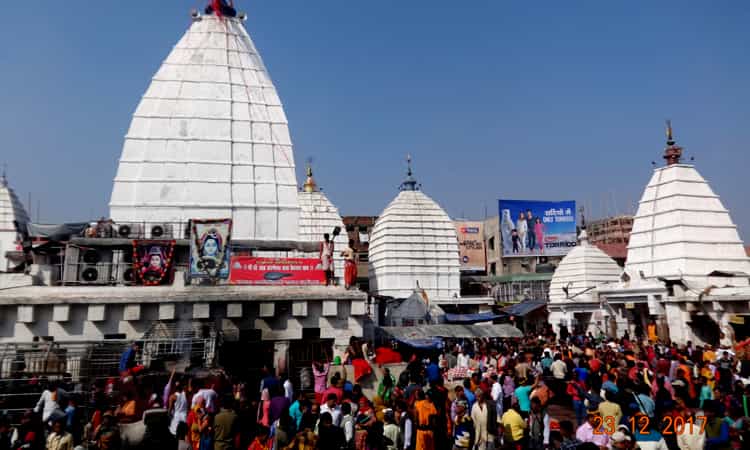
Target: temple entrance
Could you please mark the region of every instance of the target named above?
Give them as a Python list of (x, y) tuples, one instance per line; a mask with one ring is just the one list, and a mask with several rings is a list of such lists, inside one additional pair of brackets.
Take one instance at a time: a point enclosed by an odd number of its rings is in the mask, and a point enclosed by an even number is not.
[(705, 343), (715, 346), (719, 345), (720, 335), (720, 328), (718, 323), (713, 318), (708, 315), (702, 314), (700, 315), (696, 314), (692, 314), (690, 324), (691, 330), (696, 339)]
[(312, 365), (313, 361), (333, 358), (332, 352), (334, 339), (307, 338), (300, 340), (295, 340), (290, 342), (288, 367), (289, 367), (289, 374), (296, 391), (313, 391)]
[(735, 341), (739, 342), (748, 338), (750, 338), (750, 316), (746, 315), (734, 314), (729, 318), (729, 323), (733, 330), (735, 335)]
[(227, 373), (237, 377), (248, 382), (250, 386), (257, 386), (262, 378), (261, 373), (264, 366), (272, 367), (273, 363), (274, 349), (273, 341), (261, 341), (260, 330), (240, 330), (239, 339), (235, 341), (224, 341), (220, 347), (219, 356), (219, 365), (224, 368)]

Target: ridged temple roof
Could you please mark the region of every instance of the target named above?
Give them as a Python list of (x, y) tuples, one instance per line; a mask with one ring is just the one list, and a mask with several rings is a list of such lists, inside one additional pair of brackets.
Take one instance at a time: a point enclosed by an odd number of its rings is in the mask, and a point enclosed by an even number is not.
[(452, 298), (460, 293), (460, 270), (458, 241), (454, 224), (444, 210), (435, 202), (420, 190), (402, 190), (398, 195), (385, 209), (376, 222), (371, 232), (369, 248), (370, 277), (370, 292), (374, 294), (404, 298), (412, 294), (418, 283), (427, 293), (429, 299), (440, 298)]
[(571, 250), (561, 261), (555, 271), (551, 281), (549, 295), (550, 303), (578, 302), (593, 301), (594, 288), (605, 283), (611, 283), (618, 282), (622, 270), (615, 261), (598, 248), (589, 244), (585, 228), (579, 236), (579, 244)]
[[(10, 186), (4, 173), (0, 179), (0, 231), (15, 232), (14, 220), (23, 225), (30, 221), (29, 217), (23, 205), (13, 190)], [(4, 259), (4, 255), (0, 255), (0, 259)]]
[(240, 19), (207, 15), (197, 17), (160, 67), (137, 108), (126, 136), (110, 201), (111, 217), (118, 222), (141, 221), (185, 221), (192, 218), (234, 218), (233, 237), (242, 239), (297, 240), (299, 210), (293, 151), (285, 113), (270, 77), (257, 50)]
[(638, 276), (642, 272), (644, 277), (683, 277), (689, 280), (705, 280), (707, 275), (715, 271), (750, 273), (750, 263), (735, 225), (720, 199), (705, 180), (692, 165), (675, 163), (656, 169), (643, 194), (635, 217), (628, 247), (628, 254), (625, 269), (631, 277)]

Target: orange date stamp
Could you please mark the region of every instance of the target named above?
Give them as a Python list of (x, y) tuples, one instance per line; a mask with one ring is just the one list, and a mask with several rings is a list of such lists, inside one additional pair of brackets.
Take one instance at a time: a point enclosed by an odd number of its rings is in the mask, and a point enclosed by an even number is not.
[[(694, 426), (702, 435), (705, 430), (706, 420), (705, 416), (690, 417), (686, 419), (680, 416), (664, 416), (659, 423), (659, 430), (662, 435), (670, 435), (693, 434)], [(610, 436), (616, 432), (619, 425), (613, 416), (596, 416), (594, 419), (593, 430), (593, 434), (600, 435), (606, 434)], [(636, 435), (636, 434), (645, 435), (650, 433), (653, 419), (643, 415), (630, 417), (629, 422), (631, 434)]]

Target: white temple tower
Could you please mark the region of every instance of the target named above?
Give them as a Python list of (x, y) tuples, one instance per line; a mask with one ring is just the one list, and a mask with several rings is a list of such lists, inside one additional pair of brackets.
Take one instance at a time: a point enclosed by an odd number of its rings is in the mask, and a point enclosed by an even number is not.
[(603, 310), (599, 300), (597, 288), (608, 283), (617, 283), (622, 270), (614, 260), (597, 247), (589, 243), (584, 225), (579, 237), (579, 243), (561, 261), (555, 271), (550, 283), (549, 296), (549, 321), (557, 333), (561, 324), (565, 324), (571, 332), (573, 325), (580, 324), (585, 331), (598, 334), (597, 323), (606, 332)]
[(709, 285), (708, 276), (714, 272), (724, 272), (728, 274), (750, 274), (750, 263), (735, 225), (720, 199), (693, 165), (681, 163), (682, 149), (673, 140), (671, 126), (668, 126), (668, 139), (664, 157), (668, 165), (656, 169), (641, 198), (630, 237), (625, 271), (632, 277), (675, 279), (697, 282), (695, 287), (702, 289)]
[(409, 164), (407, 178), (401, 185), (401, 192), (385, 209), (377, 220), (371, 232), (369, 248), (369, 282), (371, 294), (403, 298), (409, 297), (417, 287), (424, 289), (429, 299), (449, 299), (458, 297), (460, 292), (460, 273), (459, 250), (455, 226), (446, 212), (434, 201), (421, 191), (412, 175), (411, 167)]
[(16, 222), (22, 230), (30, 220), (21, 202), (9, 185), (4, 171), (0, 179), (0, 272), (4, 272), (12, 267), (6, 257), (6, 252), (16, 251), (19, 244), (19, 237), (16, 227)]
[[(307, 170), (307, 178), (302, 190), (298, 194), (298, 200), (300, 205), (299, 236), (302, 241), (311, 241), (318, 242), (322, 240), (323, 234), (328, 233), (334, 241), (334, 274), (343, 284), (344, 260), (340, 255), (342, 250), (348, 245), (348, 239), (344, 224), (338, 210), (319, 188), (313, 178), (312, 167), (308, 165)], [(340, 234), (334, 238), (332, 232), (336, 226), (340, 228)], [(303, 254), (303, 256), (318, 258), (319, 253), (310, 254)]]
[(744, 325), (750, 299), (750, 263), (735, 225), (720, 199), (692, 164), (681, 164), (682, 150), (674, 141), (669, 121), (667, 127), (667, 145), (664, 152), (665, 166), (655, 169), (640, 201), (630, 237), (625, 270), (619, 283), (599, 286), (597, 290), (604, 303), (615, 313), (616, 334), (621, 337), (626, 330), (632, 335), (637, 328), (645, 329), (652, 320), (657, 324), (657, 337), (675, 342), (732, 346), (733, 324)]
[(196, 14), (191, 25), (159, 68), (136, 110), (125, 139), (110, 202), (110, 216), (117, 222), (185, 222), (192, 218), (217, 218), (230, 217), (234, 220), (233, 239), (297, 240), (299, 210), (293, 151), (285, 113), (270, 77), (257, 50), (239, 18)]

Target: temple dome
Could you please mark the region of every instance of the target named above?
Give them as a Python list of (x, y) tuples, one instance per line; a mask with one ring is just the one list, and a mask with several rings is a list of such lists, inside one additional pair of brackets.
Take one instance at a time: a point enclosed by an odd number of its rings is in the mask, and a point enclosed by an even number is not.
[(24, 207), (13, 190), (9, 185), (4, 173), (0, 179), (0, 272), (5, 271), (9, 268), (6, 256), (6, 252), (18, 250), (19, 238), (15, 224), (16, 222), (23, 229), (30, 220), (28, 215)]
[(257, 50), (239, 18), (205, 15), (195, 17), (191, 25), (156, 72), (133, 116), (123, 147), (110, 202), (110, 216), (117, 222), (184, 222), (192, 218), (217, 218), (230, 217), (234, 220), (233, 237), (241, 239), (294, 240), (298, 238), (299, 209), (293, 152), (285, 113), (273, 84)]
[(692, 165), (680, 164), (678, 159), (666, 166), (656, 169), (643, 194), (634, 221), (629, 243), (625, 270), (631, 277), (660, 278), (678, 278), (707, 283), (709, 274), (716, 272), (735, 274), (750, 274), (750, 263), (735, 225), (720, 199), (712, 190), (710, 186)]
[[(299, 229), (299, 238), (303, 241), (321, 241), (323, 234), (327, 233), (331, 234), (335, 227), (339, 227), (341, 232), (334, 240), (334, 274), (343, 284), (344, 261), (340, 254), (343, 249), (348, 245), (348, 237), (341, 217), (338, 210), (323, 192), (319, 190), (312, 177), (312, 169), (308, 167), (308, 177), (302, 191), (298, 192), (298, 201), (300, 206)], [(303, 256), (318, 258), (318, 253), (302, 255)]]
[(579, 237), (579, 244), (571, 250), (561, 261), (555, 271), (550, 283), (549, 297), (550, 303), (577, 302), (595, 301), (594, 291), (596, 287), (606, 283), (617, 283), (622, 270), (614, 260), (597, 247), (589, 244), (586, 231), (584, 228)]
[(429, 299), (441, 298), (445, 299), (458, 297), (460, 290), (460, 270), (458, 242), (455, 227), (449, 216), (436, 202), (419, 190), (410, 171), (398, 195), (385, 209), (374, 224), (370, 237), (369, 250), (369, 284), (371, 294), (403, 298), (409, 297), (418, 286), (425, 290)]

